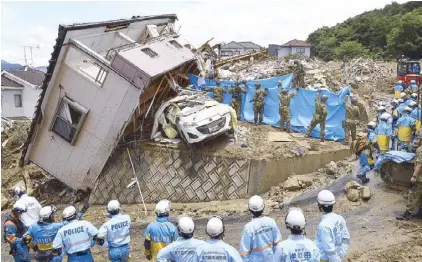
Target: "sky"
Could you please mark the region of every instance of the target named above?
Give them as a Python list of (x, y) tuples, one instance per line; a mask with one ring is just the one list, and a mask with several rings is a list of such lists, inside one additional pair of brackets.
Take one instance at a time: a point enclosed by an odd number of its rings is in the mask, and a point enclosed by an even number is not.
[[(306, 40), (307, 36), (315, 30), (323, 26), (332, 26), (358, 14), (378, 8), (381, 8), (392, 1), (377, 0), (355, 1), (297, 1), (192, 1), (178, 2), (174, 1), (116, 2), (106, 1), (91, 2), (87, 1), (51, 2), (35, 2), (1, 1), (1, 59), (9, 62), (25, 64), (24, 55), (24, 46), (40, 47), (33, 49), (32, 66), (47, 66), (53, 48), (59, 24), (71, 24), (79, 22), (93, 22), (132, 17), (134, 15), (153, 15), (174, 13), (179, 17), (175, 27), (180, 29), (179, 33), (194, 46), (199, 46), (213, 37), (211, 44), (234, 41), (251, 41), (263, 46), (270, 44), (282, 44), (292, 39)], [(396, 1), (400, 3), (406, 1)]]

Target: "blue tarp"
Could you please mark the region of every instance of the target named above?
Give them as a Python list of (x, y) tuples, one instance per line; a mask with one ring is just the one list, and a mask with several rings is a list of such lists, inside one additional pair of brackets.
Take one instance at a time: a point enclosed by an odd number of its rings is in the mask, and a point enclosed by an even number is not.
[[(290, 89), (293, 75), (290, 74), (266, 79), (255, 80), (247, 82), (248, 87), (248, 92), (242, 96), (241, 121), (253, 122), (254, 118), (253, 107), (253, 102), (249, 102), (253, 97), (255, 90), (254, 83), (259, 82), (262, 88), (268, 88), (269, 95), (265, 97), (264, 116), (264, 123), (276, 127), (280, 127), (279, 102), (278, 95), (281, 90), (277, 85), (277, 81), (281, 80), (284, 87), (289, 89), (290, 92), (295, 92), (296, 89)], [(326, 125), (326, 133), (325, 138), (331, 140), (343, 140), (345, 136), (342, 126), (342, 122), (345, 118), (345, 112), (344, 97), (350, 93), (349, 87), (346, 87), (337, 94), (326, 90), (321, 92), (329, 97), (327, 104), (328, 113)], [(296, 132), (304, 133), (311, 122), (315, 108), (315, 97), (318, 91), (314, 90), (300, 89), (298, 93), (291, 101), (291, 129)], [(189, 74), (190, 83), (194, 89), (203, 90), (206, 88), (213, 88), (215, 85), (215, 81)], [(229, 104), (231, 100), (231, 93), (224, 93), (223, 104)], [(320, 131), (319, 125), (311, 132), (311, 137), (319, 137)], [(221, 81), (220, 84), (222, 87), (234, 85), (234, 81)], [(213, 97), (212, 91), (208, 94)]]
[(383, 157), (384, 158), (384, 162), (389, 160), (394, 162), (397, 163), (409, 162), (410, 161), (415, 157), (415, 154), (401, 151), (389, 151), (385, 153)]

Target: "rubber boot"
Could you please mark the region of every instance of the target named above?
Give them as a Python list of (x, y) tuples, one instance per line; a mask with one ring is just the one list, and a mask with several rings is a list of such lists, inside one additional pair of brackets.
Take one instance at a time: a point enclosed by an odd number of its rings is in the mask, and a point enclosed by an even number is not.
[(412, 217), (412, 215), (410, 211), (406, 210), (404, 214), (401, 216), (395, 218), (400, 221), (406, 220), (407, 221), (411, 219)]
[(356, 177), (360, 179), (362, 182), (362, 184), (365, 184), (369, 182), (370, 180), (370, 179), (363, 175), (357, 175)]

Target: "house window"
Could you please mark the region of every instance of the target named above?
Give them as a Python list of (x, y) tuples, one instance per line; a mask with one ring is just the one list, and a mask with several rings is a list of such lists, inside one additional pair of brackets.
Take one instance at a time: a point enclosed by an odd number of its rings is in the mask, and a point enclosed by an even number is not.
[(94, 62), (86, 60), (84, 60), (82, 65), (79, 65), (78, 68), (91, 78), (93, 80), (97, 83), (101, 85), (103, 84), (107, 75), (107, 71), (104, 69), (98, 64)]
[(159, 55), (151, 49), (149, 48), (144, 48), (140, 50), (143, 52), (152, 58), (153, 58)]
[(55, 116), (54, 120), (52, 124), (51, 131), (55, 133), (61, 137), (72, 145), (75, 145), (77, 137), (82, 128), (83, 122), (84, 122), (88, 112), (87, 110), (75, 102), (64, 96), (61, 100)]
[(16, 94), (15, 93), (14, 98), (15, 107), (22, 107), (22, 96), (20, 94)]
[(305, 48), (296, 48), (296, 53), (305, 53)]
[(182, 47), (182, 45), (180, 45), (177, 41), (173, 40), (168, 41), (174, 46), (179, 49), (183, 48)]

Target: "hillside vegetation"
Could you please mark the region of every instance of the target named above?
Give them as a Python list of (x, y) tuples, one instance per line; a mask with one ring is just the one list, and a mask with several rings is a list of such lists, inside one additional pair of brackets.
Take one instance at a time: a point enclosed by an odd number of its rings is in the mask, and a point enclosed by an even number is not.
[(382, 9), (373, 10), (354, 17), (332, 27), (323, 27), (315, 31), (309, 35), (307, 41), (313, 45), (313, 55), (327, 61), (334, 59), (349, 60), (355, 57), (369, 57), (377, 59), (390, 59), (397, 58), (403, 55), (414, 59), (418, 59), (422, 58), (422, 2), (413, 1), (402, 4), (393, 2)]

